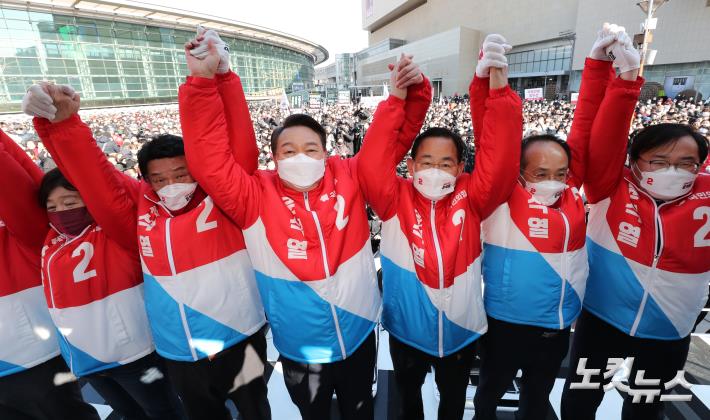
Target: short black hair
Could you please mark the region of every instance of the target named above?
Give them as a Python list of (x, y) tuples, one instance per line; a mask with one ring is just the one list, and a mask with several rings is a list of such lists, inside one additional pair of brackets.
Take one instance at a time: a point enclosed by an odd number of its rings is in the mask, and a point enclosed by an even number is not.
[(630, 141), (629, 152), (629, 157), (631, 161), (636, 161), (642, 153), (665, 145), (674, 143), (683, 137), (688, 136), (692, 137), (698, 145), (700, 163), (704, 163), (708, 155), (708, 140), (701, 134), (688, 125), (673, 123), (663, 123), (646, 127), (634, 134)]
[(527, 162), (525, 159), (525, 153), (528, 147), (534, 143), (545, 142), (552, 142), (558, 144), (564, 151), (567, 156), (568, 160), (568, 166), (571, 162), (572, 158), (571, 154), (571, 150), (567, 142), (554, 135), (550, 134), (542, 134), (540, 135), (533, 135), (526, 137), (522, 140), (521, 148), (520, 167), (521, 171), (527, 166)]
[(143, 145), (137, 154), (139, 169), (143, 178), (147, 178), (147, 166), (150, 161), (158, 159), (185, 156), (184, 147), (184, 143), (182, 138), (178, 136), (169, 134), (157, 135), (150, 141)]
[(273, 130), (271, 137), (270, 144), (272, 153), (276, 154), (276, 150), (278, 139), (283, 131), (288, 128), (298, 126), (308, 127), (319, 135), (323, 149), (326, 150), (326, 132), (322, 125), (313, 118), (305, 114), (292, 114), (284, 120), (282, 124)]
[(42, 208), (46, 208), (48, 197), (55, 188), (62, 187), (71, 191), (78, 191), (66, 178), (60, 171), (58, 168), (54, 168), (46, 173), (42, 178), (38, 192), (38, 203)]
[(441, 137), (450, 139), (454, 144), (457, 150), (457, 156), (458, 162), (462, 162), (466, 145), (461, 136), (449, 129), (442, 127), (432, 127), (420, 133), (415, 139), (410, 153), (413, 160), (415, 159), (419, 148), (424, 140), (431, 137)]

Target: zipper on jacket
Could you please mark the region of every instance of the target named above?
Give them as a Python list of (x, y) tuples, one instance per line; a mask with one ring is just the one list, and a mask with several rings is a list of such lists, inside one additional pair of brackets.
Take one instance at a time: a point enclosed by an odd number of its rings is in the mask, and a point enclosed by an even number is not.
[[(305, 209), (310, 212), (314, 220), (317, 230), (321, 246), (323, 263), (326, 279), (326, 280), (330, 280), (331, 276), (329, 268), (325, 243), (320, 223), (316, 212), (311, 210), (308, 197), (308, 193), (307, 191), (304, 193)], [(335, 306), (331, 303), (329, 303), (336, 330), (336, 332), (343, 360), (346, 359), (347, 355), (345, 346)], [(328, 288), (330, 287), (330, 281), (328, 281), (327, 287), (325, 289), (327, 294), (329, 292)]]
[[(669, 202), (664, 203), (659, 206), (653, 198), (647, 195), (653, 204), (654, 206), (654, 233), (655, 237), (654, 246), (654, 256), (649, 276), (651, 280), (648, 287), (650, 288), (655, 286), (657, 274), (657, 265), (663, 250), (663, 229), (660, 214), (660, 207), (661, 207)], [(629, 335), (631, 336), (635, 336), (643, 314), (649, 293), (648, 289), (644, 288), (644, 292), (637, 315), (631, 328)], [(645, 192), (641, 191), (642, 193), (646, 194)]]
[(565, 237), (563, 249), (562, 260), (562, 268), (561, 291), (559, 307), (558, 312), (559, 315), (560, 329), (564, 329), (564, 323), (563, 306), (565, 293), (566, 289), (566, 285), (568, 274), (568, 249), (570, 234), (570, 229), (568, 219), (562, 211), (558, 209), (559, 212), (564, 222), (565, 228)]
[[(183, 328), (193, 360), (197, 362), (198, 358), (193, 345), (193, 339), (189, 327), (183, 302), (178, 302), (179, 311)], [(170, 223), (172, 219), (171, 217), (166, 219), (165, 226), (165, 234), (167, 254), (172, 277), (177, 276), (172, 249), (170, 230)]]
[(437, 260), (439, 280), (439, 289), (437, 294), (440, 300), (439, 304), (438, 319), (438, 345), (439, 357), (444, 357), (443, 340), (443, 312), (441, 308), (443, 304), (444, 284), (444, 279), (443, 260), (436, 228), (435, 205), (436, 201), (431, 201), (431, 205), (430, 220)]
[[(92, 225), (88, 225), (80, 234), (75, 237), (68, 240), (57, 249), (47, 260), (46, 268), (47, 276), (47, 282), (49, 287), (50, 295), (51, 300), (53, 309), (57, 310), (54, 300), (54, 295), (52, 287), (51, 274), (51, 261), (57, 254), (60, 251), (68, 245), (84, 235)], [(59, 330), (59, 335), (63, 338), (67, 346), (69, 357), (69, 363), (70, 371), (74, 374), (73, 361), (73, 357), (70, 345), (68, 340), (63, 333)]]

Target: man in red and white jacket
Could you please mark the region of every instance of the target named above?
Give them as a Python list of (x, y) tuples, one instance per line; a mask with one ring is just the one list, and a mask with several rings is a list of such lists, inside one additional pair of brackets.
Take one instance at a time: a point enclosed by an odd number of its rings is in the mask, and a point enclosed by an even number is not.
[(12, 139), (0, 130), (0, 194), (3, 198), (0, 202), (0, 254), (4, 260), (0, 267), (0, 345), (0, 418), (14, 418), (19, 413), (37, 419), (76, 419), (99, 420), (96, 410), (82, 400), (78, 383), (70, 381), (60, 385), (55, 383), (55, 377), (62, 374), (69, 375), (69, 368), (60, 356), (56, 332), (45, 303), (40, 272), (40, 254), (48, 228), (46, 211), (37, 204), (37, 194), (43, 173), (18, 146)]
[[(304, 419), (329, 419), (332, 394), (336, 391), (343, 416), (350, 419), (372, 419), (374, 415), (371, 389), (376, 357), (374, 330), (380, 311), (380, 299), (369, 235), (369, 229), (356, 158), (345, 160), (335, 156), (326, 160), (325, 131), (313, 118), (300, 114), (290, 116), (273, 132), (271, 146), (278, 170), (260, 170), (251, 176), (236, 159), (227, 142), (227, 128), (232, 122), (212, 81), (215, 71), (214, 63), (210, 56), (199, 62), (187, 58), (193, 78), (179, 89), (180, 113), (190, 171), (214, 200), (218, 207), (242, 228), (255, 271), (260, 292), (274, 336), (274, 343), (281, 354), (287, 388)], [(416, 68), (405, 66), (399, 71), (408, 72)], [(413, 126), (412, 136), (420, 129)]]
[[(400, 418), (423, 418), (421, 388), (429, 368), (433, 365), (441, 397), (438, 413), (440, 419), (459, 419), (463, 417), (467, 386), (475, 350), (475, 342), (488, 329), (481, 294), (481, 262), (480, 222), (508, 197), (517, 180), (522, 126), (522, 104), (517, 94), (510, 89), (500, 63), (490, 63), (491, 76), (479, 81), (491, 86), (490, 93), (486, 87), (485, 105), (487, 113), (479, 133), (481, 137), (476, 155), (475, 171), (471, 175), (463, 173), (465, 144), (459, 136), (445, 128), (431, 128), (415, 137), (404, 137), (400, 127), (414, 115), (405, 112), (400, 89), (392, 89), (390, 98), (380, 104), (369, 129), (358, 161), (366, 198), (383, 222), (381, 247), (384, 307), (382, 321), (390, 336), (390, 348), (397, 387), (401, 396)], [(396, 176), (396, 167), (411, 145), (412, 149), (408, 165), (412, 181)]]
[[(52, 128), (53, 155), (58, 165), (74, 179), (85, 179), (92, 194), (129, 210), (133, 220), (116, 220), (113, 226), (132, 237), (133, 249), (139, 248), (145, 288), (145, 305), (156, 350), (166, 361), (168, 376), (180, 396), (191, 419), (206, 418), (227, 419), (230, 415), (224, 403), (231, 398), (244, 419), (271, 419), (266, 384), (263, 376), (266, 360), (265, 317), (254, 278), (254, 274), (240, 229), (218, 209), (191, 176), (185, 160), (182, 138), (170, 135), (162, 135), (145, 144), (138, 155), (143, 181), (128, 178), (112, 167), (77, 113)], [(239, 77), (228, 69), (228, 54), (223, 60), (227, 63), (225, 72), (210, 83), (224, 98), (227, 110), (240, 129), (238, 136), (233, 128), (228, 132), (234, 148), (245, 161), (245, 166), (255, 168), (257, 154), (253, 131), (245, 136), (243, 126), (251, 126), (250, 117)], [(204, 34), (186, 45), (186, 53), (195, 48), (206, 38)]]
[[(671, 391), (662, 385), (676, 380), (686, 361), (692, 327), (707, 299), (710, 274), (710, 176), (699, 173), (699, 168), (708, 155), (708, 140), (688, 126), (677, 124), (660, 124), (644, 128), (632, 140), (628, 153), (630, 168), (625, 167), (629, 126), (643, 82), (638, 74), (639, 56), (627, 34), (622, 35), (612, 51), (622, 75), (608, 86), (591, 130), (586, 178), (584, 187), (591, 206), (587, 231), (587, 242), (590, 270), (582, 312), (576, 325), (570, 360), (570, 368), (562, 398), (561, 414), (563, 419), (593, 419), (605, 393), (599, 383), (606, 385), (613, 378), (605, 373), (622, 358), (633, 358), (622, 415), (624, 419), (663, 419), (663, 395)], [(653, 401), (634, 403), (633, 390), (644, 390)]]

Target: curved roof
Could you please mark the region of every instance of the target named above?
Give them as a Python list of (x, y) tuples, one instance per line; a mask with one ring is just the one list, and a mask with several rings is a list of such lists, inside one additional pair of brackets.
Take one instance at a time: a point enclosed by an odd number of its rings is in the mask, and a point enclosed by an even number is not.
[(58, 13), (64, 13), (100, 19), (123, 20), (157, 26), (193, 30), (198, 24), (233, 37), (251, 39), (297, 51), (311, 57), (316, 65), (326, 61), (329, 56), (328, 51), (320, 45), (299, 37), (267, 28), (242, 22), (205, 14), (134, 1), (84, 0), (44, 0), (32, 1), (4, 0), (3, 3), (15, 5), (34, 10), (40, 10)]

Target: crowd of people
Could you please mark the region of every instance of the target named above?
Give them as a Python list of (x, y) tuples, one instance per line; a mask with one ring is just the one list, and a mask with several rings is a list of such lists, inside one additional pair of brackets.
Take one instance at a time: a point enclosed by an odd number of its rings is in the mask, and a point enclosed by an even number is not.
[[(120, 170), (133, 177), (138, 175), (137, 152), (141, 146), (155, 136), (168, 133), (182, 136), (177, 106), (150, 106), (124, 109), (83, 110), (81, 115), (91, 128), (95, 138), (111, 162)], [(332, 105), (317, 109), (297, 110), (312, 116), (325, 127), (327, 134), (327, 150), (330, 156), (352, 157), (358, 149), (372, 118), (372, 110), (353, 105)], [(660, 123), (673, 123), (688, 124), (705, 136), (710, 137), (710, 104), (683, 99), (660, 98), (638, 103), (630, 134), (647, 126)], [(526, 101), (523, 105), (524, 136), (540, 134), (553, 134), (565, 141), (569, 134), (574, 116), (575, 104), (561, 100)], [(473, 148), (473, 133), (468, 95), (443, 98), (432, 104), (427, 114), (422, 130), (432, 127), (446, 127), (461, 135), (472, 152)], [(274, 169), (275, 165), (269, 149), (271, 133), (292, 111), (270, 102), (250, 104), (250, 110), (259, 148), (259, 169)], [(18, 143), (45, 172), (57, 167), (34, 131), (30, 118), (23, 115), (9, 118), (0, 123), (0, 128)], [(407, 173), (403, 165), (399, 168), (401, 174)], [(473, 160), (471, 153), (467, 157), (469, 163)]]
[[(343, 420), (374, 420), (373, 378), (377, 368), (379, 323), (388, 333), (398, 419), (423, 419), (422, 387), (431, 368), (439, 394), (438, 419), (462, 419), (474, 357), (482, 359), (474, 402), (476, 420), (494, 420), (499, 402), (521, 369), (518, 419), (537, 420), (550, 415), (549, 397), (564, 359), (571, 354), (560, 406), (562, 420), (593, 419), (606, 391), (615, 386), (624, 394), (623, 420), (663, 418), (665, 399), (677, 384), (689, 389), (682, 376), (697, 315), (707, 302), (710, 267), (710, 175), (702, 173), (708, 154), (708, 107), (680, 100), (637, 104), (645, 80), (640, 75), (640, 55), (623, 27), (604, 23), (585, 61), (579, 103), (539, 102), (524, 104), (508, 83), (506, 53), (512, 48), (501, 34), (487, 35), (466, 97), (445, 99), (432, 107), (432, 86), (410, 54), (390, 65), (390, 93), (373, 112), (351, 106), (291, 113), (265, 104), (248, 106), (239, 77), (230, 70), (229, 49), (216, 32), (201, 30), (184, 48), (190, 77), (180, 87), (178, 108), (80, 112), (81, 99), (71, 86), (38, 82), (27, 88), (22, 109), (33, 121), (5, 121), (0, 139), (0, 276), (0, 418), (98, 420), (97, 411), (84, 401), (75, 378), (87, 380), (122, 419), (232, 419), (224, 403), (231, 399), (244, 420), (271, 420), (265, 332), (270, 329), (287, 392), (304, 420), (330, 420), (334, 394)], [(372, 213), (381, 219), (380, 284), (371, 245)], [(626, 385), (613, 378), (627, 357), (633, 361)]]

